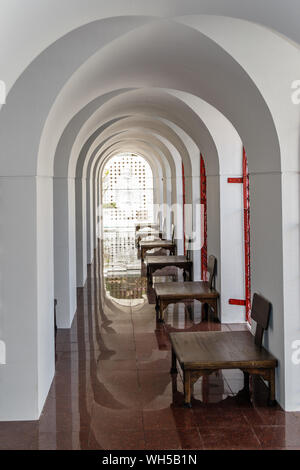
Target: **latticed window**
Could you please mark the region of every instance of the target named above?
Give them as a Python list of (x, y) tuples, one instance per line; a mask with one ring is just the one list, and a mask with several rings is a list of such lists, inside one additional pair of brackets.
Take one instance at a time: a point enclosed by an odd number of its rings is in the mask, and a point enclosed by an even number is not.
[(141, 156), (129, 154), (118, 155), (109, 160), (103, 171), (102, 184), (103, 206), (103, 228), (132, 228), (137, 221), (153, 221), (153, 176), (151, 168), (147, 161)]

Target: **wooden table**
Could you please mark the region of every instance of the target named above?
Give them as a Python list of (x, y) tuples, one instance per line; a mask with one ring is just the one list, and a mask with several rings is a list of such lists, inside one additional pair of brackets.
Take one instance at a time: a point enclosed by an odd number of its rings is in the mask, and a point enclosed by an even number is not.
[(159, 225), (157, 223), (153, 223), (141, 222), (135, 225), (135, 230), (137, 233), (140, 229), (144, 228), (148, 228), (156, 230), (159, 230)]
[(191, 398), (194, 384), (200, 377), (209, 375), (217, 370), (226, 369), (240, 369), (244, 372), (245, 389), (249, 390), (249, 374), (258, 375), (262, 377), (269, 382), (269, 405), (275, 404), (275, 369), (278, 364), (277, 359), (265, 349), (255, 344), (254, 339), (251, 333), (246, 331), (224, 332), (211, 332), (170, 333), (170, 339), (172, 346), (172, 363), (171, 374), (177, 374), (177, 360), (183, 372), (185, 407), (191, 407)]
[(209, 282), (198, 281), (196, 282), (168, 282), (155, 284), (154, 289), (156, 297), (156, 304), (157, 320), (163, 323), (164, 317), (164, 310), (169, 304), (182, 302), (186, 301), (197, 300), (209, 305), (213, 311), (215, 320), (218, 320), (218, 302), (219, 294), (215, 289), (211, 288)]
[(189, 281), (192, 281), (193, 269), (193, 261), (188, 260), (186, 256), (156, 256), (150, 257), (150, 256), (146, 258), (147, 270), (147, 277), (151, 286), (153, 283), (153, 274), (156, 270), (166, 268), (164, 267), (169, 267), (173, 266), (178, 268), (183, 269), (183, 273), (184, 281), (186, 281), (186, 272), (190, 273), (189, 274)]
[(141, 241), (140, 243), (141, 257), (142, 262), (144, 261), (145, 255), (146, 252), (153, 249), (164, 249), (169, 250), (171, 254), (175, 255), (176, 253), (176, 244), (170, 240), (154, 240), (150, 241)]

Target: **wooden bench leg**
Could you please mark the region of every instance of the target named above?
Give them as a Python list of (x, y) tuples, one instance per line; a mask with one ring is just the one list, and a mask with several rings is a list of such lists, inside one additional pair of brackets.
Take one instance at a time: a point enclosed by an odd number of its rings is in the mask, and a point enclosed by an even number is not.
[(194, 321), (194, 305), (193, 305), (190, 303), (189, 302), (186, 306), (187, 311), (189, 315), (191, 321)]
[(248, 372), (247, 371), (243, 371), (244, 377), (244, 391), (248, 393), (249, 393), (249, 377), (250, 377)]
[(149, 285), (151, 286), (153, 285), (152, 274), (152, 270), (150, 266), (148, 264), (147, 267), (147, 280)]
[(172, 364), (170, 372), (172, 374), (176, 374), (178, 373), (177, 366), (177, 360), (176, 355), (173, 348), (172, 349)]
[(158, 321), (162, 323), (164, 322), (164, 303), (161, 299), (159, 302), (159, 319)]
[(202, 321), (208, 321), (209, 306), (208, 305), (205, 301), (202, 305)]
[(212, 304), (213, 305), (214, 313), (214, 322), (219, 322), (218, 311), (218, 301), (219, 300), (215, 299)]
[(191, 402), (191, 378), (190, 371), (184, 371), (184, 407), (189, 408), (191, 408), (192, 407)]
[(156, 321), (159, 322), (159, 312), (160, 308), (159, 301), (158, 297), (156, 297), (156, 304), (155, 308), (156, 312)]
[(269, 374), (269, 406), (273, 406), (276, 404), (275, 395), (275, 369), (270, 369)]

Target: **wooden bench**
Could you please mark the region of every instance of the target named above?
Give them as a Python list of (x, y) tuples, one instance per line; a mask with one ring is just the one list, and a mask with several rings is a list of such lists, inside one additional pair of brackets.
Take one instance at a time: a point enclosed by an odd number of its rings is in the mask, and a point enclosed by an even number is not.
[(159, 256), (147, 257), (145, 261), (147, 268), (147, 276), (148, 282), (152, 287), (153, 283), (153, 274), (158, 270), (163, 269), (167, 267), (175, 267), (183, 270), (183, 277), (186, 282), (186, 273), (189, 272), (189, 281), (192, 281), (193, 275), (193, 263), (191, 260), (191, 240), (189, 240), (189, 246), (187, 251), (187, 255), (175, 256)]
[(167, 306), (171, 304), (195, 300), (197, 300), (210, 307), (213, 312), (215, 321), (218, 321), (218, 304), (219, 294), (213, 287), (216, 269), (216, 259), (212, 254), (209, 258), (208, 266), (209, 280), (207, 281), (185, 282), (175, 282), (159, 283), (155, 284), (154, 289), (156, 297), (156, 306), (157, 322), (164, 322), (164, 311)]
[(176, 253), (176, 245), (174, 239), (175, 233), (175, 229), (173, 225), (172, 228), (172, 239), (170, 240), (163, 240), (165, 239), (157, 240), (141, 241), (140, 243), (141, 257), (142, 262), (144, 262), (146, 252), (153, 249), (163, 249), (167, 250), (171, 253), (169, 254), (175, 255)]
[(177, 360), (183, 372), (184, 392), (185, 407), (191, 407), (191, 400), (193, 385), (200, 377), (207, 376), (221, 369), (241, 369), (244, 374), (245, 390), (249, 392), (249, 374), (258, 375), (269, 382), (269, 405), (275, 405), (275, 369), (278, 364), (277, 359), (262, 346), (263, 333), (268, 327), (271, 308), (271, 304), (260, 295), (254, 293), (251, 317), (257, 324), (255, 338), (249, 331), (220, 332), (207, 332), (171, 333), (170, 338), (172, 349), (172, 363), (171, 374), (177, 374)]

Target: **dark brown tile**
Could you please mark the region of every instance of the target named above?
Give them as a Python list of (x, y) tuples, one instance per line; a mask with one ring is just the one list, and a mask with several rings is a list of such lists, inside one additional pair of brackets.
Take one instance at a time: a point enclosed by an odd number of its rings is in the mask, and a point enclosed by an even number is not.
[(242, 413), (239, 409), (234, 410), (232, 409), (224, 409), (220, 413), (220, 409), (211, 407), (207, 409), (197, 409), (194, 411), (195, 419), (200, 429), (203, 427), (213, 427), (211, 428), (220, 427), (222, 428), (227, 427), (248, 427), (249, 425)]
[(96, 435), (104, 429), (109, 433), (113, 433), (116, 429), (119, 431), (123, 430), (127, 432), (128, 431), (136, 431), (143, 432), (143, 415), (141, 410), (131, 409), (113, 409), (104, 407), (94, 404), (92, 414), (91, 426), (93, 430)]
[(29, 450), (33, 442), (38, 436), (38, 422), (0, 422), (0, 450)]
[(260, 444), (258, 439), (250, 426), (240, 427), (233, 426), (221, 427), (199, 427), (200, 435), (203, 441), (204, 449), (217, 450), (221, 450), (225, 449), (230, 450), (238, 449), (241, 450), (260, 449)]
[(202, 438), (201, 438), (199, 430), (197, 428), (194, 428), (190, 429), (178, 429), (178, 433), (181, 445), (182, 450), (202, 450), (204, 449), (203, 442)]
[(168, 407), (168, 408), (157, 410), (144, 410), (143, 413), (144, 426), (145, 430), (155, 430), (184, 429), (189, 429), (197, 426), (197, 425), (193, 411), (185, 408)]
[(104, 428), (95, 432), (92, 427), (89, 442), (89, 449), (92, 450), (145, 450), (145, 440), (143, 432), (135, 431), (121, 430), (123, 431), (115, 430), (108, 434)]
[(131, 360), (99, 360), (98, 364), (97, 365), (97, 370), (105, 372), (122, 371), (127, 370), (136, 371), (137, 369), (137, 361), (133, 359)]
[(264, 426), (254, 426), (253, 428), (263, 448), (284, 447), (300, 447), (300, 427), (291, 425), (287, 427), (282, 425), (274, 426)]
[(40, 432), (38, 437), (33, 443), (30, 450), (87, 450), (88, 446), (89, 430), (82, 427), (79, 432), (72, 432), (68, 433), (64, 432), (58, 432), (54, 433), (46, 432)]
[(227, 324), (227, 327), (232, 331), (248, 331), (249, 329), (247, 324), (245, 323), (241, 323), (243, 324)]
[(300, 421), (293, 413), (285, 412), (283, 410), (275, 409), (271, 408), (273, 407), (269, 407), (263, 408), (256, 408), (256, 411), (260, 417), (262, 422), (258, 424), (269, 425), (282, 425), (287, 427), (292, 426), (300, 428)]
[(181, 443), (180, 436), (177, 430), (170, 430), (170, 428), (167, 432), (162, 430), (146, 430), (145, 433), (146, 449), (151, 450), (178, 450), (182, 448)]

